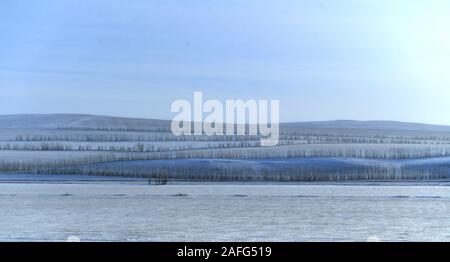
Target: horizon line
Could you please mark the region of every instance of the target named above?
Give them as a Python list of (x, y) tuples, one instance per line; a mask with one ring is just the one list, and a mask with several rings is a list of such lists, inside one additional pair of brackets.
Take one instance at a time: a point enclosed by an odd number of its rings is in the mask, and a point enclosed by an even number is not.
[[(286, 124), (309, 123), (315, 123), (338, 122), (346, 122), (369, 123), (374, 123), (378, 122), (393, 123), (409, 124), (424, 125), (433, 126), (450, 127), (450, 124), (440, 124), (420, 122), (413, 122), (398, 120), (382, 120), (378, 119), (374, 120), (366, 120), (344, 119), (334, 119), (330, 120), (318, 120), (296, 121), (280, 121), (279, 124)], [(16, 114), (0, 114), (0, 117), (17, 116), (59, 116), (67, 115), (78, 116), (102, 117), (119, 118), (136, 119), (143, 120), (166, 121), (173, 121), (169, 119), (159, 118), (150, 118), (130, 116), (125, 116), (102, 114), (98, 114), (76, 113), (18, 113)], [(227, 124), (226, 122), (221, 124)]]

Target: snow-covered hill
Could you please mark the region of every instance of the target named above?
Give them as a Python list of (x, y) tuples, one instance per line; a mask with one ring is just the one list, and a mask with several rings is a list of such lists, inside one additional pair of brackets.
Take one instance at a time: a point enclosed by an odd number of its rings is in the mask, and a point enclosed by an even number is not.
[[(170, 128), (170, 121), (166, 120), (118, 117), (91, 115), (65, 114), (31, 114), (27, 115), (0, 115), (0, 128), (88, 128), (135, 129)], [(284, 123), (281, 124), (281, 128), (298, 129), (342, 129), (387, 130), (393, 130), (437, 132), (450, 132), (450, 126), (434, 125), (415, 123), (388, 121), (364, 121), (342, 120), (334, 121), (300, 122)]]

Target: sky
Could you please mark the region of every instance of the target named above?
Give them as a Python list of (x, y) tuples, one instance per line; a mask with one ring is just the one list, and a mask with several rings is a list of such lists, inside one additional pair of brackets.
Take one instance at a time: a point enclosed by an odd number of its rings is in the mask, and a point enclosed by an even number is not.
[(179, 99), (193, 100), (193, 91), (202, 91), (205, 99), (280, 99), (280, 121), (310, 121), (343, 119), (362, 120), (390, 120), (450, 125), (450, 54), (450, 0), (340, 0), (332, 1), (304, 0), (280, 1), (248, 0), (243, 1), (171, 0), (1, 0), (0, 5), (0, 114), (47, 113), (75, 113), (170, 119), (175, 115), (170, 110), (172, 101)]

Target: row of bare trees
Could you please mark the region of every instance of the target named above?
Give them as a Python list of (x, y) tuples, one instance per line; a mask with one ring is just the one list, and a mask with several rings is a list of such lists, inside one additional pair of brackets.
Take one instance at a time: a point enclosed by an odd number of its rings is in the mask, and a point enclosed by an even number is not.
[(4, 163), (0, 162), (0, 171), (5, 172), (16, 172), (34, 174), (71, 174), (105, 176), (114, 176), (135, 177), (151, 179), (158, 181), (162, 179), (166, 181), (171, 180), (208, 181), (275, 181), (280, 182), (323, 181), (374, 181), (397, 180), (434, 180), (449, 179), (449, 169), (445, 167), (400, 167), (392, 165), (366, 166), (322, 168), (314, 168), (301, 166), (293, 167), (262, 168), (242, 167), (230, 166), (215, 167), (201, 166), (203, 165), (181, 167), (159, 166), (148, 165), (148, 166), (131, 166), (124, 163), (110, 166), (86, 164), (83, 165), (66, 163), (57, 165), (49, 163), (23, 163), (18, 166), (8, 165)]
[[(260, 136), (252, 136), (248, 135), (242, 136), (226, 136), (222, 135), (212, 136), (192, 136), (186, 135), (178, 136), (174, 136), (168, 133), (166, 134), (141, 135), (135, 134), (106, 134), (95, 133), (91, 134), (87, 134), (29, 135), (17, 135), (14, 141), (23, 142), (85, 142), (126, 142), (135, 141), (140, 142), (149, 141), (170, 142), (193, 141), (222, 141), (226, 142), (243, 141), (251, 142), (260, 140)], [(293, 144), (301, 143), (314, 144), (327, 144), (331, 143), (344, 144), (450, 144), (450, 140), (440, 139), (427, 139), (423, 138), (419, 139), (408, 137), (374, 137), (350, 136), (320, 135), (302, 135), (298, 136), (286, 135), (281, 135), (279, 139), (286, 144), (290, 143)]]
[[(113, 144), (91, 144), (87, 143), (79, 144), (72, 144), (52, 142), (31, 143), (23, 143), (19, 142), (11, 143), (6, 143), (0, 144), (0, 150), (32, 151), (99, 151), (122, 152), (152, 152), (175, 151), (209, 149), (232, 148), (260, 147), (260, 141), (237, 141), (235, 142), (219, 142), (201, 145), (188, 144), (156, 145), (140, 142), (133, 145), (119, 144), (121, 143)], [(290, 145), (293, 143), (289, 141), (281, 141), (279, 145)]]

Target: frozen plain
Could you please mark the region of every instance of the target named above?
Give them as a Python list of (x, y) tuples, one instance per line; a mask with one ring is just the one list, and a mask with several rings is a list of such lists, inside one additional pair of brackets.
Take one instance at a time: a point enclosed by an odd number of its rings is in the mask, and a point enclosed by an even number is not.
[(158, 186), (150, 186), (141, 181), (88, 181), (75, 177), (73, 181), (63, 181), (50, 183), (35, 181), (0, 182), (0, 241), (64, 241), (75, 238), (84, 241), (368, 241), (450, 241), (450, 188), (446, 182), (429, 184), (424, 182), (412, 183), (386, 182), (382, 183), (314, 184), (193, 184), (182, 184)]

